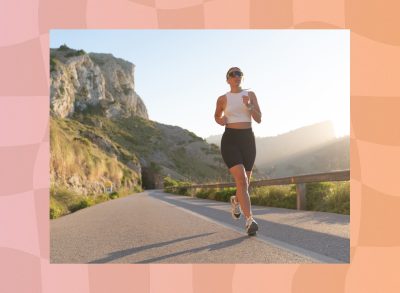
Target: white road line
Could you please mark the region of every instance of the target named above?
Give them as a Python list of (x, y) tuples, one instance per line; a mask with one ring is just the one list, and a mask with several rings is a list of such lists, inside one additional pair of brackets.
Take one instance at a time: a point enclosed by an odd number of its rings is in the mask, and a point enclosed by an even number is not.
[[(344, 263), (337, 259), (308, 250), (273, 238), (261, 235), (262, 234), (257, 233), (257, 236), (252, 236), (248, 239), (254, 239), (273, 246), (277, 248), (282, 249), (295, 254), (301, 257), (310, 258), (317, 263)], [(197, 213), (175, 205), (163, 200), (156, 197), (150, 196), (154, 199), (157, 199), (171, 206), (188, 213), (213, 223), (235, 231), (242, 235), (247, 236), (247, 233), (235, 226), (227, 223), (220, 222)], [(256, 217), (253, 218), (257, 219)]]

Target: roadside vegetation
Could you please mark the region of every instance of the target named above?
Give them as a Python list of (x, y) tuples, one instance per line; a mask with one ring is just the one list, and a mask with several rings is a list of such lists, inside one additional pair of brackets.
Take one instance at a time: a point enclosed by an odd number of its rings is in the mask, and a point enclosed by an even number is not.
[[(336, 213), (350, 215), (350, 183), (346, 181), (344, 182), (332, 182), (306, 183), (306, 210)], [(250, 188), (250, 194), (251, 204), (257, 205), (292, 209), (296, 209), (296, 184), (291, 185), (273, 186), (267, 186)], [(229, 197), (236, 194), (236, 187), (222, 188), (187, 188), (192, 182), (177, 181), (165, 176), (164, 181), (164, 192), (176, 194), (220, 201), (229, 202)]]

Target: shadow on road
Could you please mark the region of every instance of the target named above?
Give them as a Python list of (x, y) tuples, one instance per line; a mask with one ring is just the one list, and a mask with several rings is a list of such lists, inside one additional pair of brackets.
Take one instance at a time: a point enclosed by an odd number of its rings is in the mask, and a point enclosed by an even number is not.
[(249, 236), (242, 236), (237, 238), (228, 240), (210, 245), (206, 245), (201, 247), (190, 249), (158, 257), (150, 259), (144, 260), (137, 263), (152, 263), (169, 258), (174, 257), (185, 254), (196, 253), (202, 251), (208, 250), (211, 251), (229, 247), (229, 246), (233, 246), (240, 243), (245, 240), (249, 238)]
[(161, 247), (174, 243), (200, 237), (208, 236), (214, 234), (214, 232), (210, 232), (212, 233), (204, 233), (202, 234), (185, 237), (180, 238), (173, 240), (147, 245), (140, 247), (138, 247), (122, 250), (110, 253), (107, 257), (95, 260), (88, 262), (89, 264), (92, 263), (107, 263), (119, 258), (125, 257), (125, 256), (137, 253), (145, 250), (154, 248)]

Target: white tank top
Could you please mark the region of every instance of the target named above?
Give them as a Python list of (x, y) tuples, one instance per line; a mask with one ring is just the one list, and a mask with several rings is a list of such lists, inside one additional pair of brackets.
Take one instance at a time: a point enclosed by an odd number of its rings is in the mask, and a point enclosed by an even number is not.
[(251, 116), (250, 112), (247, 108), (243, 102), (243, 100), (242, 96), (249, 96), (247, 90), (243, 90), (239, 93), (236, 93), (228, 92), (225, 94), (227, 98), (225, 110), (224, 108), (224, 114), (227, 118), (227, 123), (244, 122), (251, 122)]

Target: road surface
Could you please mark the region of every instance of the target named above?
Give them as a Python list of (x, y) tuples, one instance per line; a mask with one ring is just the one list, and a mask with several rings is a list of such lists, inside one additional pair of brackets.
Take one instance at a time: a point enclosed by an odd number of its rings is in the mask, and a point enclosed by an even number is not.
[(237, 221), (233, 220), (230, 214), (230, 204), (216, 201), (169, 194), (156, 189), (105, 202), (50, 221), (51, 250), (49, 263), (349, 263), (349, 216), (330, 213), (303, 211), (257, 206), (252, 205), (253, 215), (260, 226), (256, 236), (250, 237), (245, 233), (243, 216)]

